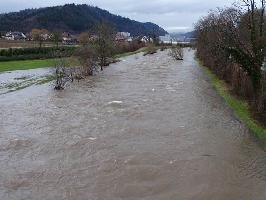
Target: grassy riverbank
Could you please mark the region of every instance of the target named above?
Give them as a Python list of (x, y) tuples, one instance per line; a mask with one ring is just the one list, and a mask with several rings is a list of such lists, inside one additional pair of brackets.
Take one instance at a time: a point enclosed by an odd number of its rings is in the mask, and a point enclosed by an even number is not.
[(45, 59), (43, 60), (32, 60), (14, 61), (0, 62), (0, 72), (10, 71), (19, 70), (24, 70), (40, 68), (50, 67), (54, 65), (55, 61), (55, 59)]
[[(17, 70), (24, 70), (40, 68), (51, 67), (55, 64), (56, 60), (57, 59), (45, 59), (41, 60), (40, 59), (36, 60), (28, 60), (16, 61), (12, 61), (0, 62), (0, 72), (12, 71)], [(136, 51), (120, 54), (115, 56), (116, 59), (123, 57), (132, 55), (145, 51), (145, 48), (142, 48)], [(77, 60), (73, 58), (73, 59), (68, 58), (70, 62), (74, 64), (74, 65), (78, 63), (78, 61)]]
[[(0, 62), (0, 73), (3, 72), (18, 70), (26, 70), (40, 68), (48, 67), (52, 67), (56, 63), (56, 59), (45, 59), (43, 60), (36, 60), (16, 61)], [(14, 79), (17, 80), (12, 83), (9, 83), (3, 86), (0, 86), (0, 95), (12, 92), (26, 88), (32, 85), (39, 85), (50, 82), (56, 78), (52, 75), (46, 75), (48, 76), (32, 77), (24, 77), (26, 76), (19, 77)], [(133, 52), (129, 52), (121, 54), (116, 55), (114, 59), (118, 60), (123, 57), (133, 55), (142, 52), (144, 52), (146, 48), (142, 48), (138, 50)], [(78, 59), (74, 57), (69, 57), (71, 58), (66, 58), (70, 64), (71, 65), (76, 66), (79, 64)]]
[(141, 48), (133, 52), (129, 52), (116, 55), (115, 58), (119, 58), (128, 56), (143, 52), (146, 50), (146, 47), (142, 47), (144, 48)]
[(258, 138), (266, 145), (266, 129), (260, 125), (257, 121), (253, 119), (251, 114), (250, 111), (248, 103), (242, 100), (240, 100), (231, 95), (229, 90), (225, 82), (221, 80), (219, 80), (217, 76), (209, 69), (203, 65), (201, 61), (198, 58), (197, 61), (211, 81), (213, 85), (218, 92), (224, 99), (229, 106), (233, 109), (236, 116), (244, 122), (255, 135)]

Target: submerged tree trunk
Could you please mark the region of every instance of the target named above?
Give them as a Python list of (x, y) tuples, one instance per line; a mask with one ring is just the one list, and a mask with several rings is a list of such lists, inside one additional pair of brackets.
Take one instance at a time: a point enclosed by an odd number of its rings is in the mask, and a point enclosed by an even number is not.
[(176, 60), (182, 60), (184, 59), (184, 55), (183, 48), (179, 46), (173, 46), (170, 50), (170, 51), (169, 55), (175, 59)]

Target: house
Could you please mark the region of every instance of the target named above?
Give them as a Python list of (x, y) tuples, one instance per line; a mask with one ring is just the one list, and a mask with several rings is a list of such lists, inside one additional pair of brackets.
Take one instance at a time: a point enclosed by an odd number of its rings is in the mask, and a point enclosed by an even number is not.
[(52, 34), (46, 33), (44, 34), (42, 34), (41, 37), (42, 37), (44, 41), (51, 40), (52, 38)]
[(141, 42), (146, 43), (153, 43), (153, 39), (149, 37), (145, 36), (144, 35), (141, 39)]
[(63, 37), (62, 39), (62, 43), (66, 45), (75, 45), (77, 43), (77, 39), (73, 37)]
[(130, 33), (128, 32), (117, 32), (115, 39), (116, 41), (121, 42), (132, 42), (133, 40), (133, 38), (132, 38)]
[(70, 37), (71, 37), (71, 34), (68, 32), (63, 32), (62, 35), (62, 37), (67, 37), (65, 38)]
[(77, 43), (77, 38), (70, 34), (71, 33), (65, 32), (63, 33), (62, 34), (62, 43), (66, 45), (72, 45)]
[(21, 32), (13, 32), (9, 31), (11, 32), (6, 33), (4, 37), (6, 40), (24, 40), (28, 38)]
[(127, 40), (127, 42), (133, 42), (133, 37), (129, 37)]

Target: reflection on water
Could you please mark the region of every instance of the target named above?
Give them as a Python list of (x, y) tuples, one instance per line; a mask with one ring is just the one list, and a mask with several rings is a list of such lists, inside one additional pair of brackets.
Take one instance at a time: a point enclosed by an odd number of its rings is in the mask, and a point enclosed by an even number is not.
[(0, 199), (69, 200), (118, 200), (122, 199), (137, 200), (158, 200), (195, 199), (200, 200), (217, 199), (266, 200), (266, 153), (254, 142), (247, 129), (234, 115), (215, 91), (194, 60), (194, 52), (186, 52), (185, 60), (177, 62), (168, 57), (167, 52), (160, 52), (152, 56), (135, 55), (125, 58), (122, 62), (112, 65), (102, 73), (87, 80), (76, 82), (64, 91), (56, 92), (46, 85), (29, 88), (0, 96)]

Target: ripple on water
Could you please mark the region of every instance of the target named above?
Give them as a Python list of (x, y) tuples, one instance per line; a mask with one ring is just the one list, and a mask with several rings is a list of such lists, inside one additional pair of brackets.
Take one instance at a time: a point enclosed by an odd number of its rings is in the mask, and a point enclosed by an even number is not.
[(266, 154), (254, 141), (251, 137), (246, 137), (248, 130), (241, 121), (237, 121), (233, 113), (225, 104), (196, 64), (194, 58), (194, 52), (185, 52), (185, 62), (177, 62), (169, 58), (167, 51), (144, 57), (140, 54), (123, 58), (124, 61), (112, 65), (96, 76), (69, 85), (66, 90), (58, 92), (46, 85), (29, 88), (5, 95), (0, 97), (0, 200), (38, 199), (45, 200), (65, 200), (69, 199), (82, 200), (193, 200), (231, 199), (252, 200), (265, 200), (266, 192)]
[(0, 148), (1, 151), (5, 151), (14, 150), (16, 151), (27, 148), (33, 145), (33, 142), (31, 140), (25, 139), (12, 139), (8, 140), (6, 144), (2, 144)]

